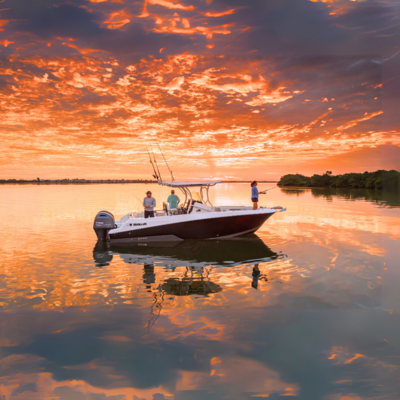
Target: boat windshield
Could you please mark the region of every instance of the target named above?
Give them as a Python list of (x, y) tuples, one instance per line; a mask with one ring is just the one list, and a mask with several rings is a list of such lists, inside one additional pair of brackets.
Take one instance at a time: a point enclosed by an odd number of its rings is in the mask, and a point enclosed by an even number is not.
[(192, 197), (193, 201), (200, 202), (198, 203), (203, 203), (203, 200), (200, 195), (199, 192), (192, 192)]

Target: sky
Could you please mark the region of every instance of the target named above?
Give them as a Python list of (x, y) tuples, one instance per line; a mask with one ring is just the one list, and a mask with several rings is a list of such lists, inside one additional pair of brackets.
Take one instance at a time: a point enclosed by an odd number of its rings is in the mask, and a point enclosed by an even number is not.
[(243, 179), (274, 180), (287, 173), (315, 174), (331, 170), (334, 174), (400, 168), (400, 46), (400, 2), (396, 0), (118, 0), (0, 0), (0, 174), (0, 178), (39, 178), (148, 179), (152, 174), (148, 152), (154, 152), (165, 180), (169, 178), (159, 147), (163, 150), (176, 179)]

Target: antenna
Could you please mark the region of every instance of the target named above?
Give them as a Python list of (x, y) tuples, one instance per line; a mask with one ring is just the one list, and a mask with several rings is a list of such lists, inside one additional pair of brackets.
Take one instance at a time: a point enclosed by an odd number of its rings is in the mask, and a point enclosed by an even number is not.
[(158, 147), (162, 155), (164, 160), (171, 175), (172, 181), (174, 181), (174, 179), (171, 169), (170, 169), (167, 161), (164, 155), (158, 142), (157, 140), (156, 142)]

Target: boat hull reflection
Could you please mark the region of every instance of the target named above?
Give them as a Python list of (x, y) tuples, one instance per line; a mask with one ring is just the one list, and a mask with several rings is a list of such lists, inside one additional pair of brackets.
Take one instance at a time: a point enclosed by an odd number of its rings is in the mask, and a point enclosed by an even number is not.
[(274, 252), (257, 236), (253, 234), (227, 240), (209, 241), (159, 242), (128, 244), (116, 244), (112, 243), (98, 242), (94, 248), (93, 255), (96, 263), (100, 265), (106, 262), (108, 265), (114, 255), (119, 255), (124, 262), (131, 264), (145, 265), (152, 264), (163, 267), (168, 267), (189, 266), (194, 267), (217, 266), (234, 266), (242, 264), (265, 262), (278, 257), (278, 254)]

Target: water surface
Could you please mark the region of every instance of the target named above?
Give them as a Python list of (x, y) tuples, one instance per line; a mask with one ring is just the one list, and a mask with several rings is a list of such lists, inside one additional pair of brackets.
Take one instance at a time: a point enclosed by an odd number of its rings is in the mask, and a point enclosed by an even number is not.
[[(169, 195), (169, 188), (139, 184), (93, 185), (0, 185), (1, 252), (0, 273), (0, 399), (91, 399), (95, 400), (224, 399), (282, 398), (286, 396), (307, 400), (400, 399), (400, 331), (399, 258), (400, 214), (398, 194), (336, 189), (274, 189), (261, 198), (261, 206), (285, 206), (288, 210), (271, 217), (255, 235), (220, 241), (190, 241), (163, 247), (98, 245), (92, 227), (94, 215), (101, 209), (109, 210), (119, 218), (129, 211), (141, 210), (140, 200), (150, 188), (159, 205)], [(251, 205), (249, 184), (222, 184), (210, 189), (211, 201), (218, 205)]]

